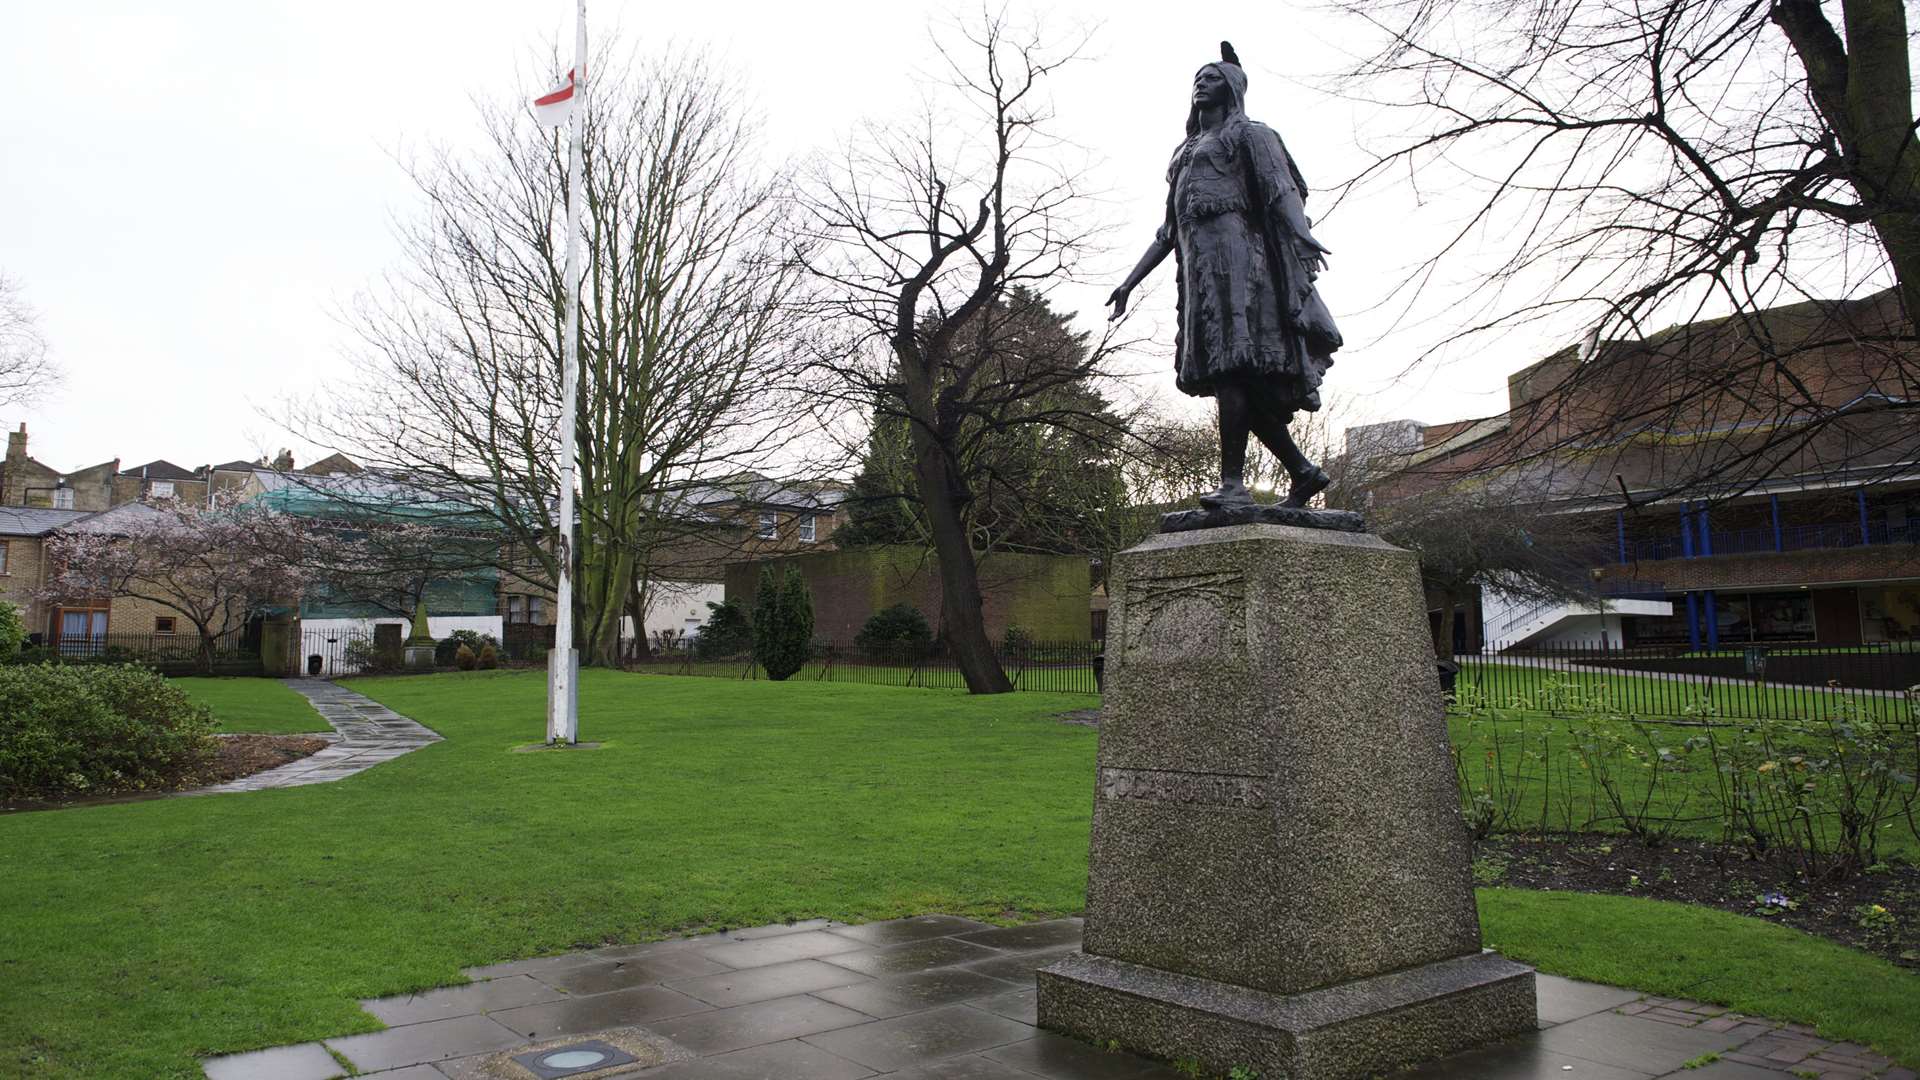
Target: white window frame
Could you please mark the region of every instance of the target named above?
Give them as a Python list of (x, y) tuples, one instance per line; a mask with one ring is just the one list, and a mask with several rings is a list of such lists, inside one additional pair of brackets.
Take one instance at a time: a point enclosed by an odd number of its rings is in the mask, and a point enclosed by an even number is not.
[(778, 517), (776, 512), (770, 511), (761, 511), (758, 516), (758, 526), (756, 534), (759, 539), (776, 539), (778, 535)]
[(8, 563), (9, 565), (9, 552), (10, 542), (6, 540), (0, 540), (0, 577), (9, 576)]
[(816, 515), (809, 514), (797, 517), (797, 538), (804, 543), (814, 543), (817, 539)]
[(53, 508), (69, 510), (74, 509), (75, 494), (73, 488), (61, 486), (54, 489), (52, 496)]

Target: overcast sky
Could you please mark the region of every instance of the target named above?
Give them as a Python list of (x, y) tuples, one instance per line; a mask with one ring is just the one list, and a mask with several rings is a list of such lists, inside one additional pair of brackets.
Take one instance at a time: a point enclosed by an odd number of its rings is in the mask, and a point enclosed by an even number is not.
[[(162, 457), (188, 467), (251, 456), (293, 441), (263, 414), (287, 394), (325, 390), (349, 336), (334, 314), (396, 259), (392, 224), (420, 207), (392, 155), (418, 143), (472, 144), (475, 97), (515, 97), (546, 89), (529, 60), (536, 47), (571, 34), (570, 0), (359, 0), (157, 4), (105, 1), (8, 6), (0, 21), (0, 268), (23, 285), (69, 382), (41, 407), (0, 413), (7, 430), (28, 422), (34, 457), (65, 470), (119, 457), (125, 467)], [(1112, 193), (1125, 228), (1114, 257), (1116, 280), (1150, 239), (1162, 212), (1166, 158), (1180, 137), (1192, 72), (1230, 38), (1250, 71), (1249, 114), (1279, 129), (1313, 185), (1325, 185), (1357, 162), (1356, 139), (1380, 118), (1321, 96), (1299, 81), (1335, 65), (1357, 28), (1298, 5), (1262, 0), (1208, 5), (1047, 2), (1050, 20), (1098, 22), (1092, 60), (1064, 74), (1056, 90), (1061, 128), (1103, 158), (1092, 181)], [(772, 157), (833, 145), (861, 117), (896, 113), (916, 96), (915, 73), (929, 69), (928, 20), (949, 20), (953, 4), (886, 0), (661, 4), (598, 0), (589, 11), (590, 34), (617, 28), (629, 42), (697, 44), (728, 60), (763, 113)], [(1498, 411), (1507, 374), (1563, 342), (1548, 334), (1509, 337), (1470, 359), (1400, 377), (1418, 351), (1447, 329), (1443, 320), (1388, 330), (1388, 319), (1367, 309), (1446, 211), (1387, 194), (1323, 218), (1315, 230), (1335, 254), (1321, 287), (1348, 339), (1328, 382), (1365, 419), (1407, 416), (1434, 421)], [(1094, 326), (1103, 290), (1075, 296), (1085, 325)], [(1156, 274), (1158, 309), (1169, 304), (1171, 263)]]

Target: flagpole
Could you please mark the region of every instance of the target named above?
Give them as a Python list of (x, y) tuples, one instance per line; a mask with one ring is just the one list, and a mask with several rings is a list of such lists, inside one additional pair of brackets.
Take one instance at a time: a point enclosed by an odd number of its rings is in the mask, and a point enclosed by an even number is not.
[(569, 119), (569, 142), (567, 204), (567, 243), (564, 270), (567, 292), (562, 371), (561, 449), (559, 461), (560, 493), (558, 513), (555, 648), (550, 654), (550, 691), (548, 717), (548, 743), (575, 744), (578, 740), (577, 690), (578, 652), (574, 645), (573, 572), (574, 489), (576, 477), (576, 417), (579, 379), (580, 233), (579, 219), (583, 190), (581, 141), (585, 122), (586, 66), (587, 53), (584, 0), (577, 0), (576, 58), (573, 70), (574, 100)]

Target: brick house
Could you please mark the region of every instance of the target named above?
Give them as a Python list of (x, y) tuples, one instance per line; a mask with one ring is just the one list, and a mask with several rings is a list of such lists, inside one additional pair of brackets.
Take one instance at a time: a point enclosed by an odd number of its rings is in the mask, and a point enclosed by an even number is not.
[[(1503, 484), (1562, 513), (1584, 515), (1608, 541), (1592, 555), (1591, 574), (1604, 605), (1517, 605), (1486, 587), (1461, 647), (1588, 641), (1715, 648), (1757, 642), (1812, 641), (1841, 644), (1920, 640), (1920, 417), (1911, 407), (1920, 397), (1912, 375), (1920, 352), (1910, 340), (1892, 290), (1859, 301), (1797, 303), (1756, 313), (1751, 320), (1779, 345), (1773, 358), (1754, 355), (1750, 327), (1716, 319), (1672, 328), (1642, 341), (1606, 342), (1607, 365), (1592, 368), (1576, 349), (1565, 349), (1510, 376), (1508, 409), (1499, 415), (1428, 425), (1409, 420), (1356, 427), (1347, 435), (1347, 458), (1366, 499), (1389, 500), (1462, 481)], [(1684, 496), (1666, 495), (1705, 461), (1728, 462), (1708, 486), (1689, 485)], [(1782, 405), (1803, 400), (1802, 387), (1824, 414), (1818, 425)]]
[[(44, 545), (47, 538), (60, 528), (89, 516), (89, 512), (75, 510), (0, 506), (0, 599), (12, 604), (20, 611), (25, 628), (31, 634), (45, 634), (56, 624), (61, 611), (37, 599), (37, 593), (45, 583)], [(84, 619), (90, 624), (93, 616), (85, 614)]]

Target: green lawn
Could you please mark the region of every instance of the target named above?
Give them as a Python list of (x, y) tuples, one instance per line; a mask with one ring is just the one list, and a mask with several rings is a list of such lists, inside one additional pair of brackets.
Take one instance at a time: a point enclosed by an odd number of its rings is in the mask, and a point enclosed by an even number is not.
[[(1454, 712), (1448, 715), (1451, 740), (1461, 751), (1471, 785), (1505, 810), (1494, 826), (1499, 832), (1625, 831), (1625, 825), (1591, 770), (1584, 768), (1576, 751), (1585, 729), (1618, 731), (1627, 745), (1652, 755), (1641, 729), (1672, 754), (1656, 772), (1643, 763), (1615, 756), (1612, 771), (1630, 809), (1638, 812), (1644, 801), (1649, 818), (1672, 823), (1676, 835), (1711, 841), (1722, 840), (1716, 764), (1704, 749), (1687, 747), (1688, 738), (1702, 734), (1699, 727), (1655, 721), (1630, 722), (1607, 718), (1555, 716), (1538, 712), (1495, 710), (1471, 715)], [(1920, 842), (1896, 809), (1877, 831), (1877, 857), (1920, 861)], [(1807, 801), (1816, 811), (1807, 823), (1827, 837), (1838, 836), (1838, 823), (1819, 800)], [(1832, 792), (1840, 780), (1831, 774), (1824, 778), (1822, 792)], [(1911, 765), (1897, 766), (1896, 771), (1911, 774)]]
[[(0, 816), (0, 1076), (196, 1077), (196, 1057), (378, 1028), (354, 1000), (457, 982), (459, 967), (669, 933), (816, 916), (862, 920), (938, 910), (1001, 919), (1077, 912), (1083, 903), (1095, 732), (1051, 717), (1089, 704), (1085, 696), (1025, 694), (991, 697), (841, 684), (664, 677), (583, 672), (583, 734), (602, 750), (512, 753), (541, 734), (544, 679), (535, 671), (360, 680), (353, 685), (446, 735), (444, 741), (339, 783), (294, 789)], [(1765, 922), (1638, 901), (1494, 891), (1482, 894), (1490, 940), (1548, 969), (1717, 1000), (1745, 994), (1782, 1018), (1816, 1020), (1827, 1031), (1920, 1063), (1920, 979), (1860, 952), (1828, 947)], [(1639, 939), (1604, 949), (1592, 940), (1626, 933)], [(1711, 924), (1713, 948), (1691, 948)]]
[(330, 726), (303, 696), (274, 679), (230, 677), (185, 677), (169, 680), (172, 684), (211, 708), (219, 724), (217, 730), (224, 733), (286, 734), (330, 731)]

